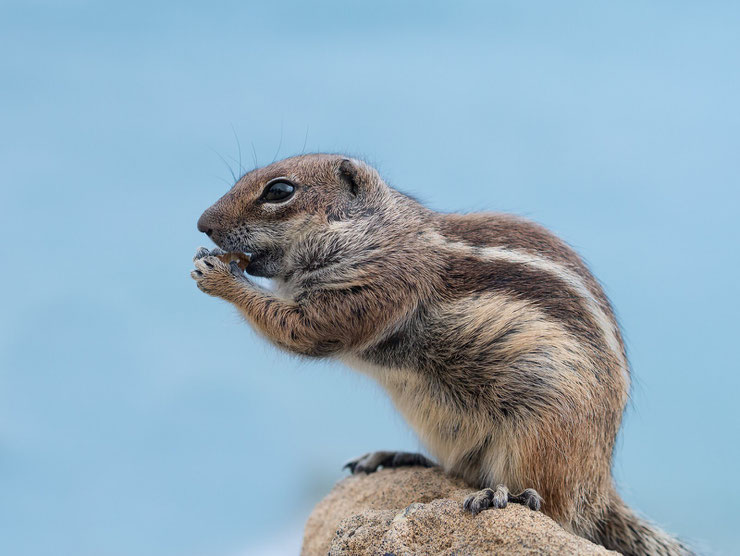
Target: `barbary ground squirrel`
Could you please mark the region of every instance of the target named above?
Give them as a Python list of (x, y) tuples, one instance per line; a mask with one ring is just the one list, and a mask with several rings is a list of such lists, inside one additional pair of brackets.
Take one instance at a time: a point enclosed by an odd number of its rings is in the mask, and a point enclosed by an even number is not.
[[(198, 225), (221, 249), (198, 249), (192, 275), (201, 291), (233, 303), (255, 329), (280, 348), (303, 356), (336, 358), (374, 378), (381, 384), (443, 469), (482, 489), (463, 504), (472, 514), (515, 501), (543, 511), (567, 530), (625, 554), (656, 555), (691, 554), (688, 548), (637, 516), (616, 493), (611, 474), (612, 455), (631, 379), (623, 341), (608, 298), (578, 255), (562, 241), (538, 225), (511, 215), (485, 213), (460, 215), (435, 212), (388, 186), (374, 169), (361, 161), (337, 155), (313, 154), (289, 158), (249, 172), (199, 218)], [(353, 473), (374, 471), (380, 466), (435, 465), (419, 454), (372, 452), (347, 464)], [(252, 283), (235, 263), (227, 264), (215, 256), (232, 251), (252, 254), (246, 273), (274, 279), (275, 292)]]

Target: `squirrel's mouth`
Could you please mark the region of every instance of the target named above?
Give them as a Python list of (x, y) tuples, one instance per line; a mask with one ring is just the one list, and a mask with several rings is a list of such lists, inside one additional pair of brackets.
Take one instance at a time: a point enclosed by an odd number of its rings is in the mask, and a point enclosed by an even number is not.
[(253, 276), (264, 277), (271, 277), (272, 275), (268, 270), (268, 266), (267, 264), (268, 260), (267, 253), (264, 251), (253, 250), (248, 252), (250, 256), (250, 261), (246, 268), (246, 273)]

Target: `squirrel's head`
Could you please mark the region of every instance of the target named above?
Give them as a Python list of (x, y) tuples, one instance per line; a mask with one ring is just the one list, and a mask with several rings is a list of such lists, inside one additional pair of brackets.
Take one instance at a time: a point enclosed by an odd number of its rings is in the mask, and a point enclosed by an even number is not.
[(341, 222), (365, 215), (382, 195), (385, 185), (376, 171), (363, 162), (340, 155), (310, 154), (285, 159), (252, 171), (240, 178), (230, 191), (204, 212), (197, 224), (199, 231), (205, 232), (222, 250), (248, 252), (252, 257), (246, 272), (256, 276), (281, 277), (296, 260), (296, 253), (302, 245), (308, 247), (300, 258), (304, 265), (321, 264), (322, 252), (326, 252), (326, 243), (331, 243), (332, 229)]

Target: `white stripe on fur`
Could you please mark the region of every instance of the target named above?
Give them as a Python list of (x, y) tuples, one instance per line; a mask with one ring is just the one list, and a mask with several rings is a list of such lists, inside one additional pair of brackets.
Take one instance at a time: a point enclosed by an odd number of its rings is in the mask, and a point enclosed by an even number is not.
[(546, 258), (516, 249), (509, 249), (501, 247), (477, 247), (461, 242), (450, 241), (443, 236), (435, 232), (426, 234), (434, 244), (461, 252), (468, 256), (495, 261), (504, 261), (518, 264), (522, 264), (557, 277), (571, 287), (575, 293), (585, 301), (587, 309), (594, 318), (599, 327), (608, 346), (612, 351), (619, 362), (625, 376), (629, 381), (629, 375), (626, 361), (624, 357), (622, 347), (617, 335), (615, 325), (608, 317), (592, 294), (586, 286), (580, 276), (557, 263)]

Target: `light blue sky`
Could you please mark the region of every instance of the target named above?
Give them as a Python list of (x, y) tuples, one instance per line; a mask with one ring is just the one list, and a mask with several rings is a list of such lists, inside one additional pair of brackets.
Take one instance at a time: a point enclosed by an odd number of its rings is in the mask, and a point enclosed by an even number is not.
[(239, 148), (245, 168), (305, 150), (349, 152), (373, 162), (389, 181), (442, 211), (508, 210), (549, 225), (584, 255), (612, 298), (626, 333), (636, 381), (614, 468), (625, 498), (652, 519), (715, 553), (731, 554), (740, 543), (738, 374), (740, 122), (740, 10), (734, 2), (318, 2), (18, 2), (0, 3), (0, 198), (5, 236), (0, 249), (0, 554), (214, 556), (290, 549), (310, 508), (340, 476), (343, 460), (371, 449), (417, 449), (419, 445), (378, 387), (333, 363), (307, 363), (277, 352), (254, 334), (227, 304), (201, 294), (189, 278), (192, 252), (207, 240), (195, 228), (196, 219), (233, 181), (220, 156), (238, 172)]

